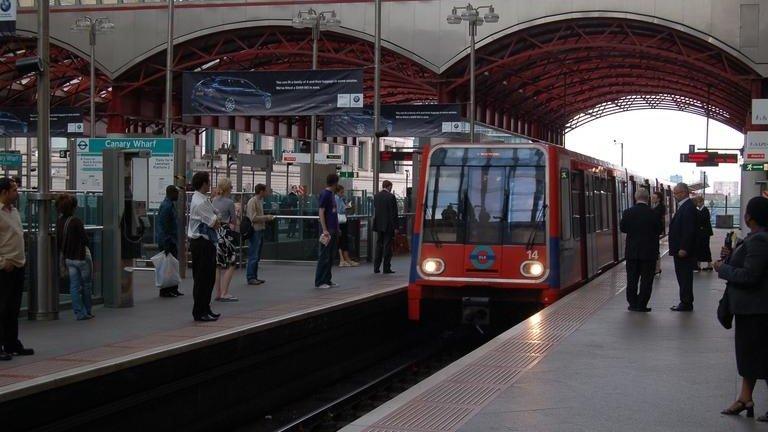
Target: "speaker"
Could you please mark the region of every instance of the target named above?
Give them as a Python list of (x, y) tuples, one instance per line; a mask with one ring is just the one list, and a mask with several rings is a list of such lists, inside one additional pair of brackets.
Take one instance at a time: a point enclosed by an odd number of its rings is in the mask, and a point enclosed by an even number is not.
[(39, 57), (35, 56), (36, 57), (29, 57), (21, 59), (16, 61), (15, 66), (16, 70), (18, 71), (19, 75), (24, 76), (33, 73), (37, 74), (43, 71), (44, 67), (42, 62)]

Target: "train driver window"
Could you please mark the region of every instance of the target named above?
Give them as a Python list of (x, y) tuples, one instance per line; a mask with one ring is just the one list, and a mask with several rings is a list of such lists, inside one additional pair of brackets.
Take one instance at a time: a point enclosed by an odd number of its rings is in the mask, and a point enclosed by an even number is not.
[(464, 225), (461, 216), (463, 203), (460, 196), (462, 173), (462, 167), (439, 166), (430, 168), (427, 194), (425, 202), (424, 237), (425, 242), (455, 242), (462, 238), (460, 227)]
[(500, 244), (501, 224), (503, 215), (505, 188), (505, 167), (469, 167), (466, 210), (467, 208), (467, 223), (468, 243), (491, 244)]
[(546, 171), (544, 166), (520, 166), (508, 168), (508, 184), (509, 190), (507, 220), (507, 228), (504, 233), (504, 244), (526, 244), (532, 239), (535, 244), (543, 244), (545, 240), (546, 221), (547, 217), (545, 205), (546, 177)]

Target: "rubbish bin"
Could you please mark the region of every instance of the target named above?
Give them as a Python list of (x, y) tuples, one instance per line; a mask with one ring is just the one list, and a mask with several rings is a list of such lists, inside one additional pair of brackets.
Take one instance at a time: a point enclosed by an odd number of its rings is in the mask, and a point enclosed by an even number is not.
[(733, 215), (729, 214), (725, 214), (721, 215), (716, 215), (716, 228), (724, 228), (729, 229), (733, 228)]

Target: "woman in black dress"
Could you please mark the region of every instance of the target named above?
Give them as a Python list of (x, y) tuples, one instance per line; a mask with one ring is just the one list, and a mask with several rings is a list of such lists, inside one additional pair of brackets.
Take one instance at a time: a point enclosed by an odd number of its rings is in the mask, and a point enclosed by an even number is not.
[[(651, 205), (655, 215), (660, 220), (661, 230), (660, 237), (665, 236), (667, 211), (664, 202), (664, 196), (661, 192), (657, 191), (651, 195)], [(655, 274), (657, 275), (661, 274), (660, 255), (657, 257)]]
[[(692, 199), (698, 210), (696, 244), (697, 270), (709, 271), (713, 270), (712, 263), (712, 257), (710, 245), (710, 240), (713, 235), (713, 231), (711, 223), (711, 217), (709, 209), (704, 204), (704, 198), (701, 196), (697, 196)], [(702, 268), (698, 265), (703, 262), (706, 263), (706, 267)]]
[[(738, 371), (742, 379), (742, 386), (739, 398), (728, 408), (721, 413), (729, 415), (737, 415), (746, 410), (748, 418), (754, 416), (753, 390), (758, 379), (768, 380), (768, 344), (765, 339), (768, 329), (768, 276), (765, 271), (768, 267), (768, 198), (756, 197), (750, 200), (746, 208), (744, 220), (751, 233), (731, 251), (723, 247), (724, 261), (715, 262), (715, 268), (720, 278), (727, 281), (726, 288), (731, 311), (735, 317), (735, 348)], [(768, 414), (759, 417), (758, 421), (768, 422)]]

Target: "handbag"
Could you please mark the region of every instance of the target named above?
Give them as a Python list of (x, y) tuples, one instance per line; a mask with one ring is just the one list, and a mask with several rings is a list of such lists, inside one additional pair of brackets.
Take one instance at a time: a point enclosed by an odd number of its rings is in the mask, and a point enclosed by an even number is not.
[(65, 248), (66, 244), (67, 235), (68, 227), (72, 217), (70, 216), (66, 221), (63, 230), (62, 237), (63, 235), (61, 249), (59, 252), (59, 277), (64, 278), (68, 277), (69, 273), (68, 268), (66, 264), (64, 254), (63, 252)]
[(717, 318), (721, 325), (726, 329), (731, 329), (733, 321), (734, 316), (730, 309), (730, 305), (728, 295), (728, 290), (727, 287), (719, 301), (717, 312)]

